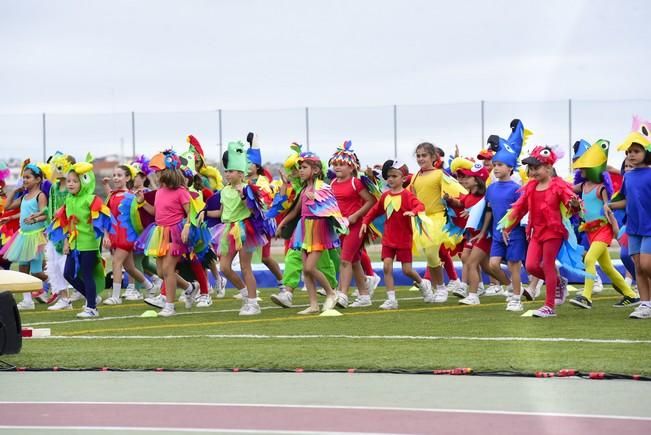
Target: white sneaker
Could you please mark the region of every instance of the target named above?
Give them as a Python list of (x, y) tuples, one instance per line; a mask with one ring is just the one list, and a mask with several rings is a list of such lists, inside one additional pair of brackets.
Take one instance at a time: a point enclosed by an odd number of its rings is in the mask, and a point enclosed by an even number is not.
[(164, 308), (166, 302), (166, 298), (164, 295), (160, 294), (159, 295), (151, 297), (146, 298), (145, 297), (144, 302), (149, 305), (160, 309)]
[(134, 288), (129, 291), (128, 289), (123, 298), (127, 301), (135, 301), (142, 300), (143, 296), (140, 291), (139, 291)]
[(318, 294), (322, 296), (326, 296), (327, 294), (324, 288), (320, 287), (317, 287), (316, 291), (317, 293)]
[(507, 304), (506, 311), (514, 312), (518, 312), (523, 311), (523, 306), (521, 300), (512, 299), (510, 300), (509, 300)]
[(261, 312), (260, 306), (256, 303), (246, 303), (241, 309), (239, 313), (240, 316), (246, 316), (259, 315)]
[[(143, 291), (146, 292), (147, 297), (151, 297), (155, 296), (160, 293), (163, 284), (163, 280), (159, 280), (155, 282), (152, 282), (152, 287), (149, 289)], [(142, 292), (137, 292), (140, 293)]]
[(452, 293), (462, 287), (462, 282), (458, 279), (454, 280), (450, 280), (447, 285), (448, 292)]
[(176, 315), (175, 307), (172, 305), (164, 305), (161, 311), (159, 313), (158, 311), (158, 316), (165, 317), (170, 317)]
[(425, 303), (434, 303), (434, 295), (432, 291), (431, 281), (424, 279), (422, 279), (420, 285), (419, 283), (418, 287)]
[(336, 297), (334, 296), (327, 296), (323, 304), (322, 310), (325, 311), (333, 309), (336, 305)]
[(196, 306), (198, 308), (206, 308), (211, 306), (213, 302), (211, 297), (208, 293), (208, 295), (200, 295), (197, 301)]
[(438, 287), (434, 293), (434, 303), (444, 303), (447, 301), (448, 297), (448, 293), (447, 289), (443, 286), (439, 287)]
[(597, 294), (602, 292), (604, 288), (603, 283), (601, 278), (597, 273), (596, 278), (594, 281), (593, 289), (593, 293)]
[(417, 286), (420, 291), (422, 296), (425, 297), (425, 295), (432, 292), (432, 285), (430, 280), (422, 279), (420, 284), (418, 285)]
[(128, 285), (121, 297), (124, 298), (125, 298), (134, 291), (135, 291), (135, 285), (133, 284), (128, 284)]
[(372, 298), (376, 289), (381, 281), (381, 278), (377, 275), (374, 274), (373, 276), (367, 276), (366, 279), (366, 285), (368, 289), (370, 297)]
[(47, 308), (47, 309), (51, 311), (66, 310), (72, 309), (72, 304), (69, 299), (65, 298), (59, 298), (55, 303)]
[(186, 296), (184, 301), (186, 309), (190, 309), (195, 301), (195, 298), (199, 291), (199, 286), (198, 282), (194, 281), (190, 284), (192, 288), (188, 291), (187, 289), (184, 294)]
[(479, 296), (475, 293), (469, 293), (467, 297), (464, 298), (459, 301), (459, 304), (470, 305), (479, 305), (480, 301)]
[(238, 290), (233, 296), (234, 299), (240, 300), (242, 299), (242, 295), (241, 295)]
[[(468, 287), (466, 283), (461, 283), (457, 286), (453, 286), (455, 287), (453, 291), (452, 292), (453, 295), (460, 298), (464, 298), (468, 296)], [(449, 291), (451, 287), (449, 285), (448, 287), (448, 291)]]
[(35, 308), (35, 304), (33, 300), (23, 300), (17, 304), (17, 306), (18, 310), (23, 311), (30, 310), (34, 310)]
[(283, 291), (276, 294), (272, 294), (270, 297), (271, 301), (280, 306), (284, 308), (291, 308), (293, 305), (293, 296), (291, 292), (287, 291)]
[(84, 307), (83, 311), (82, 311), (75, 316), (78, 318), (94, 318), (99, 317), (99, 314), (97, 309), (90, 308), (86, 307)]
[(70, 295), (69, 300), (71, 303), (82, 299), (84, 298), (82, 294), (76, 290), (72, 289), (70, 289), (68, 290)]
[[(97, 295), (96, 298), (96, 306), (101, 304), (102, 300), (101, 296)], [(86, 308), (87, 306), (87, 302), (85, 301), (82, 307), (82, 308)]]
[(504, 290), (502, 286), (500, 285), (490, 285), (485, 291), (485, 296), (497, 296), (502, 295), (504, 294)]
[(533, 298), (535, 299), (539, 297), (541, 293), (542, 287), (544, 285), (544, 281), (542, 280), (538, 280), (533, 293)]
[(103, 301), (103, 304), (108, 305), (117, 305), (122, 304), (122, 302), (121, 298), (116, 298), (112, 296)]
[(379, 307), (380, 309), (387, 310), (394, 310), (399, 308), (398, 301), (396, 300), (386, 299)]
[(367, 282), (368, 282), (370, 278), (370, 285), (369, 289), (375, 290), (379, 285), (381, 281), (381, 278), (377, 275), (375, 274), (367, 278)]
[(349, 303), (349, 301), (347, 295), (342, 292), (338, 291), (336, 293), (336, 305), (341, 308), (347, 308)]
[(361, 307), (367, 307), (372, 306), (372, 302), (370, 297), (368, 296), (361, 296), (353, 302), (350, 306), (354, 308)]
[(629, 318), (640, 319), (651, 319), (651, 307), (647, 305), (639, 305), (629, 316)]
[[(513, 290), (513, 286), (514, 285), (510, 284), (505, 288), (504, 293), (505, 298), (508, 302), (513, 295), (514, 294)], [(521, 288), (522, 290), (522, 287)]]
[(481, 297), (485, 295), (486, 291), (486, 289), (483, 283), (484, 282), (480, 282), (478, 286), (477, 293), (478, 296)]

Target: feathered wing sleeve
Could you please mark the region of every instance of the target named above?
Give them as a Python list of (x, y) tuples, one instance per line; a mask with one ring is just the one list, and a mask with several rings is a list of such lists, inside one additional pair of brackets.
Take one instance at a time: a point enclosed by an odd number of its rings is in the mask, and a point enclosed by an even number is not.
[(204, 176), (207, 181), (207, 187), (214, 191), (215, 190), (220, 190), (224, 187), (222, 177), (219, 171), (215, 167), (204, 165), (200, 170), (200, 175)]
[(188, 221), (190, 225), (188, 240), (187, 244), (192, 247), (192, 254), (196, 255), (200, 258), (202, 258), (204, 254), (208, 252), (212, 238), (211, 234), (205, 221), (200, 223), (198, 219), (199, 213), (205, 209), (206, 205), (203, 200), (203, 196), (199, 193), (195, 192), (190, 192), (190, 196), (188, 216)]
[(366, 175), (361, 175), (360, 179), (365, 188), (368, 190), (371, 195), (377, 199), (380, 199), (382, 192), (382, 184), (378, 178), (374, 176), (370, 177)]
[(330, 186), (321, 180), (317, 180), (314, 186), (314, 201), (308, 205), (309, 210), (316, 216), (322, 217), (333, 218), (337, 225), (337, 231), (343, 234), (348, 233), (348, 220), (342, 215), (335, 197)]
[(92, 201), (90, 207), (91, 214), (90, 216), (91, 222), (97, 238), (100, 238), (106, 232), (113, 234), (115, 231), (114, 226), (116, 222), (109, 209), (99, 196), (95, 196)]
[(263, 235), (269, 240), (274, 237), (276, 229), (276, 224), (274, 219), (267, 217), (265, 207), (261, 197), (262, 193), (259, 187), (251, 183), (248, 183), (243, 190), (247, 207), (251, 211), (251, 215), (250, 219), (254, 227), (258, 232), (258, 233)]
[(468, 219), (466, 224), (466, 228), (476, 230), (480, 230), (483, 226), (486, 207), (486, 202), (485, 197), (469, 209)]
[(453, 198), (457, 198), (463, 194), (468, 194), (468, 191), (455, 179), (449, 175), (444, 172), (442, 173), (441, 188), (441, 192), (442, 196), (446, 194)]
[(118, 220), (123, 228), (125, 228), (127, 235), (127, 240), (130, 242), (135, 242), (144, 229), (144, 227), (139, 210), (140, 206), (136, 200), (136, 196), (130, 193), (126, 193), (122, 201), (118, 207), (119, 214), (118, 216)]
[[(571, 215), (578, 215), (582, 213), (582, 203), (580, 199), (574, 191), (572, 185), (565, 181), (559, 177), (556, 177), (552, 179), (551, 189), (553, 189), (554, 194), (558, 196), (563, 207), (560, 207), (564, 217), (569, 217)], [(578, 200), (580, 205), (577, 207), (573, 207), (571, 203), (574, 199)]]
[(416, 214), (411, 219), (413, 238), (413, 244), (412, 251), (415, 253), (424, 251), (443, 243), (450, 237), (445, 231), (441, 229), (442, 225), (438, 229), (436, 226), (441, 222), (435, 222), (425, 214), (425, 205), (414, 195), (409, 193), (406, 199), (407, 204), (403, 206), (404, 211), (410, 211)]
[(45, 231), (48, 237), (53, 243), (57, 243), (62, 241), (66, 238), (69, 231), (69, 220), (66, 211), (65, 206), (61, 206), (56, 212), (53, 217), (52, 221)]
[(558, 177), (553, 179), (551, 189), (553, 189), (553, 194), (558, 196), (560, 200), (560, 206), (563, 226), (564, 226), (568, 237), (563, 242), (557, 256), (557, 259), (563, 268), (572, 272), (589, 278), (594, 279), (594, 275), (585, 272), (585, 265), (583, 260), (584, 248), (578, 242), (570, 218), (573, 215), (583, 214), (582, 203), (579, 199), (579, 207), (574, 207), (569, 203), (574, 199), (578, 199), (570, 184)]
[(528, 213), (528, 203), (529, 197), (532, 193), (538, 183), (531, 181), (521, 188), (520, 190), (522, 194), (519, 198), (511, 207), (504, 216), (498, 223), (497, 228), (499, 230), (510, 230), (519, 223), (522, 218)]

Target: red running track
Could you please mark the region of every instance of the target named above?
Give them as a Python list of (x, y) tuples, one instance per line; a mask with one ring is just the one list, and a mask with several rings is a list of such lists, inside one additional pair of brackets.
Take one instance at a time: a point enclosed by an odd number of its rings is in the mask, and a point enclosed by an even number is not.
[(435, 433), (468, 435), (497, 433), (503, 435), (539, 434), (568, 435), (607, 435), (650, 434), (651, 419), (630, 419), (622, 417), (575, 415), (550, 415), (479, 411), (352, 408), (313, 407), (264, 405), (182, 404), (66, 403), (5, 403), (0, 406), (0, 428), (40, 427), (45, 429), (70, 428), (159, 429), (237, 431), (323, 432), (332, 433), (427, 434)]

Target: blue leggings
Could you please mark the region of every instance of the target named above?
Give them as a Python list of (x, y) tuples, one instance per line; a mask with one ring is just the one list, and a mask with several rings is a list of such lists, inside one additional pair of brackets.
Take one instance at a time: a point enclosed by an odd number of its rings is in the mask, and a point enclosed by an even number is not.
[(629, 272), (633, 279), (634, 281), (636, 276), (635, 271), (635, 266), (633, 261), (631, 257), (628, 252), (628, 247), (621, 247), (620, 250), (620, 258), (627, 271)]
[[(67, 256), (64, 271), (64, 278), (78, 291), (86, 298), (87, 303), (87, 307), (96, 309), (96, 298), (97, 292), (94, 277), (94, 273), (98, 258), (98, 251), (74, 251)], [(78, 258), (79, 264), (76, 272), (75, 256)]]

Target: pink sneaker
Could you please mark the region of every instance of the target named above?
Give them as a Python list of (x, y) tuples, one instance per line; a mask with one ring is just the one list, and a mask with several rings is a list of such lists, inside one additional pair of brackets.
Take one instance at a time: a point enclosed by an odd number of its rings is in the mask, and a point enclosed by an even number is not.
[(540, 308), (536, 310), (534, 310), (533, 315), (533, 317), (545, 318), (550, 317), (556, 317), (556, 313), (555, 313), (554, 309), (548, 306), (545, 305)]
[(565, 278), (559, 275), (555, 292), (555, 305), (563, 304), (567, 297), (568, 293), (567, 286), (569, 281)]

